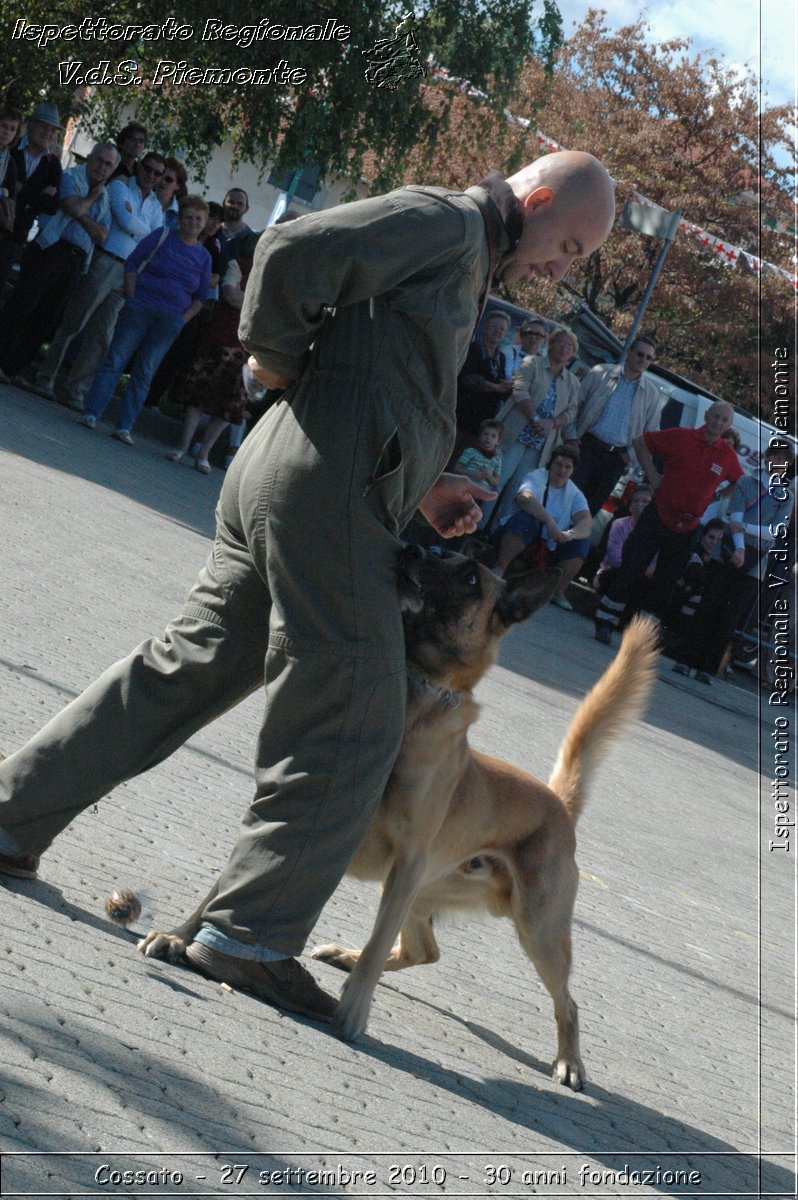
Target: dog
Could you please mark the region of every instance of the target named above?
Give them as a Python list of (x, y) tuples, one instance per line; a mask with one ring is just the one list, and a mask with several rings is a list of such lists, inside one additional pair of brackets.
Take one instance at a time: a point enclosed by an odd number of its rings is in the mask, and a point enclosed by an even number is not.
[[(575, 829), (594, 770), (619, 733), (642, 711), (655, 677), (659, 648), (656, 622), (639, 617), (628, 626), (616, 658), (580, 705), (567, 732), (548, 785), (469, 746), (468, 731), (479, 713), (473, 689), (495, 660), (502, 635), (549, 602), (559, 579), (559, 570), (536, 571), (504, 582), (482, 564), (458, 554), (406, 545), (399, 558), (399, 598), (404, 620), (408, 677), (407, 717), (402, 745), (377, 811), (346, 872), (357, 879), (383, 882), (382, 897), (372, 934), (361, 952), (331, 944), (316, 948), (311, 956), (349, 972), (334, 1021), (339, 1034), (354, 1041), (365, 1029), (380, 973), (438, 961), (440, 953), (433, 931), (433, 919), (445, 910), (480, 909), (512, 918), (521, 944), (553, 1000), (558, 1038), (553, 1079), (577, 1091), (583, 1087), (586, 1073), (580, 1057), (577, 1008), (568, 989), (571, 954), (571, 924), (579, 877), (575, 859)], [(199, 926), (204, 903), (188, 921), (170, 935), (151, 931), (138, 947), (143, 953), (178, 961)]]

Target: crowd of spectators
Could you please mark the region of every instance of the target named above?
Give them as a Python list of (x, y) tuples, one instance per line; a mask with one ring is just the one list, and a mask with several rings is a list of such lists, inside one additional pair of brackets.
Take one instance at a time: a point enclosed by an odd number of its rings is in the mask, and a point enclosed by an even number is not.
[(241, 376), (245, 357), (237, 338), (238, 315), (258, 236), (245, 221), (249, 200), (243, 188), (231, 187), (221, 203), (189, 194), (186, 165), (173, 155), (150, 147), (148, 129), (135, 121), (122, 128), (113, 142), (98, 142), (82, 164), (64, 169), (55, 148), (61, 125), (55, 104), (38, 102), (26, 122), (15, 109), (0, 110), (0, 378), (77, 411), (82, 426), (95, 430), (123, 375), (129, 378), (112, 433), (121, 443), (132, 444), (131, 430), (144, 404), (157, 407), (165, 396), (185, 413), (181, 445), (168, 456), (175, 462), (187, 455), (201, 473), (210, 474), (209, 452), (224, 430), (229, 430), (229, 462), (242, 439), (251, 409)]
[[(661, 398), (646, 373), (656, 357), (656, 341), (646, 334), (637, 335), (621, 364), (595, 366), (580, 378), (571, 369), (579, 348), (575, 334), (566, 325), (532, 315), (515, 330), (505, 311), (488, 310), (458, 381), (458, 446), (454, 467), (498, 491), (496, 502), (487, 502), (473, 548), (502, 575), (551, 563), (561, 568), (561, 583), (551, 603), (571, 611), (567, 591), (587, 560), (600, 563), (591, 570), (596, 640), (609, 646), (635, 610), (645, 609), (661, 619), (665, 648), (676, 660), (674, 670), (710, 686), (724, 667), (732, 634), (751, 616), (765, 571), (774, 522), (790, 523), (794, 499), (795, 460), (788, 447), (771, 452), (757, 478), (746, 474), (738, 456), (741, 438), (733, 427), (734, 409), (723, 401), (710, 404), (699, 429), (660, 429)], [(593, 520), (603, 507), (614, 508), (613, 491), (627, 473), (633, 474), (620, 505), (600, 540), (598, 554), (590, 559)], [(774, 501), (773, 479), (784, 483)]]
[[(790, 520), (795, 462), (788, 450), (766, 461), (759, 479), (743, 474), (731, 405), (711, 404), (700, 429), (659, 429), (660, 400), (646, 373), (656, 357), (656, 342), (646, 334), (637, 335), (621, 364), (595, 366), (581, 378), (571, 369), (580, 346), (568, 326), (539, 316), (527, 316), (515, 330), (508, 313), (495, 307), (485, 315), (458, 379), (455, 469), (498, 494), (485, 504), (477, 538), (500, 574), (549, 561), (561, 567), (561, 581), (552, 603), (570, 611), (567, 592), (589, 556), (593, 520), (632, 463), (645, 475), (602, 539), (603, 558), (595, 570), (595, 638), (607, 645), (637, 607), (653, 611), (666, 625), (666, 643), (677, 658), (675, 670), (709, 684), (721, 668), (730, 637), (756, 600), (774, 520)], [(178, 158), (148, 147), (148, 130), (135, 122), (93, 147), (84, 163), (64, 170), (54, 149), (61, 123), (55, 105), (42, 100), (25, 121), (15, 109), (0, 109), (0, 379), (72, 408), (87, 429), (95, 429), (123, 374), (129, 377), (112, 436), (132, 445), (131, 431), (143, 405), (158, 406), (166, 397), (183, 415), (182, 432), (169, 460), (192, 459), (198, 472), (211, 474), (210, 453), (223, 432), (228, 430), (228, 465), (248, 426), (276, 397), (267, 393), (256, 406), (238, 335), (239, 315), (258, 237), (247, 223), (248, 195), (233, 185), (220, 204), (188, 193), (188, 171)], [(779, 469), (788, 481), (788, 504), (775, 511), (768, 482)]]

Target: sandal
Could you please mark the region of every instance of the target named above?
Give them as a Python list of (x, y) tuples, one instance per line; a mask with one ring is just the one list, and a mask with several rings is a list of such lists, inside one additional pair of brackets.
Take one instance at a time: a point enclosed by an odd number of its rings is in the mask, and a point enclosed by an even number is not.
[(208, 460), (206, 459), (197, 458), (195, 462), (195, 469), (205, 475), (209, 475), (211, 472), (211, 466)]
[(184, 456), (184, 452), (178, 450), (174, 450), (166, 455), (167, 460), (176, 463), (180, 461)]

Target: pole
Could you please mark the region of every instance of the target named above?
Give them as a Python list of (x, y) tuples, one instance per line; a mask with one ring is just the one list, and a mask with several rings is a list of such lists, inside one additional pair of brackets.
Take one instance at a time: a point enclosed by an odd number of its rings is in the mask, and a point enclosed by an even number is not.
[(271, 213), (266, 227), (271, 227), (283, 214), (287, 209), (300, 181), (303, 169), (299, 168), (294, 171), (287, 191), (280, 193)]
[(622, 348), (618, 364), (624, 364), (627, 353), (637, 335), (642, 319), (671, 244), (676, 234), (681, 218), (681, 212), (677, 211), (672, 214), (670, 223), (655, 264), (637, 310), (633, 323)]

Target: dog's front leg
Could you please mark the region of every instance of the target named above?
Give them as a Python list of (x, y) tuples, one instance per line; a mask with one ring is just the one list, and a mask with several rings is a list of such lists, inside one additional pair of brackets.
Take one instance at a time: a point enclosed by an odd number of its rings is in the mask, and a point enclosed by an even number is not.
[(168, 933), (163, 933), (156, 930), (150, 930), (143, 940), (139, 942), (137, 948), (144, 955), (150, 957), (164, 958), (173, 963), (177, 963), (184, 955), (186, 947), (194, 938), (202, 923), (202, 915), (207, 905), (216, 895), (219, 889), (217, 881), (195, 911), (184, 923)]
[(333, 1023), (341, 1036), (347, 1040), (353, 1040), (363, 1033), (367, 1025), (373, 994), (387, 959), (413, 902), (424, 875), (427, 862), (426, 851), (403, 853), (401, 858), (396, 860), (385, 884), (374, 928), (343, 988), (341, 1000)]

